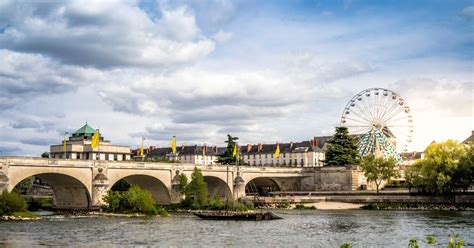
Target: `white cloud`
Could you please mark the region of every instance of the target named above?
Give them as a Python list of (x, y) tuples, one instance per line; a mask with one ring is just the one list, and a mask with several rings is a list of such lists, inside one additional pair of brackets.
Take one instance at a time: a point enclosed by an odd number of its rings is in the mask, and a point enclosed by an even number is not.
[(196, 24), (194, 14), (185, 7), (178, 7), (174, 9), (162, 9), (162, 18), (156, 21), (153, 20), (133, 2), (122, 2), (118, 1), (96, 2), (72, 1), (61, 5), (57, 4), (45, 5), (41, 3), (24, 5), (20, 4), (11, 7), (11, 17), (6, 22), (6, 28), (0, 36), (0, 46), (17, 52), (36, 53), (46, 54), (65, 63), (84, 66), (105, 67), (138, 66), (172, 66), (190, 62), (205, 56), (214, 50), (214, 42), (202, 35)]
[(467, 21), (471, 21), (474, 20), (474, 6), (468, 6), (464, 8), (461, 12), (461, 16), (465, 18)]
[(221, 30), (215, 34), (214, 35), (213, 37), (215, 41), (219, 42), (217, 43), (222, 43), (227, 41), (232, 38), (233, 34), (229, 32), (225, 32)]

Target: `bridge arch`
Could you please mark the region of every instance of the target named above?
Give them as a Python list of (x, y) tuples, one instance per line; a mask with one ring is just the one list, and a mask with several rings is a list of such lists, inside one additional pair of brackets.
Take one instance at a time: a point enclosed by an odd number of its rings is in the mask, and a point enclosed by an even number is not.
[(91, 205), (91, 197), (90, 188), (84, 183), (83, 179), (77, 177), (73, 173), (57, 172), (46, 172), (44, 173), (26, 173), (19, 176), (13, 176), (9, 183), (9, 191), (13, 190), (21, 181), (33, 176), (39, 178), (50, 186), (53, 191), (53, 207), (60, 209), (90, 209)]
[(171, 204), (171, 196), (168, 188), (163, 181), (156, 177), (150, 175), (140, 174), (135, 174), (131, 175), (128, 175), (120, 178), (118, 177), (112, 181), (110, 181), (109, 187), (109, 191), (114, 185), (118, 183), (122, 180), (126, 182), (131, 185), (138, 185), (142, 189), (149, 191), (152, 194), (153, 198), (157, 204)]
[(221, 197), (222, 198), (227, 198), (232, 199), (232, 192), (229, 186), (224, 180), (220, 178), (215, 176), (211, 176), (207, 175), (208, 176), (203, 176), (205, 182), (206, 182), (208, 190), (208, 194), (210, 197), (217, 196)]
[(267, 196), (270, 192), (277, 191), (281, 191), (281, 185), (275, 179), (268, 177), (256, 177), (258, 178), (254, 178), (246, 183), (245, 188), (245, 194), (248, 195), (257, 194), (261, 196)]

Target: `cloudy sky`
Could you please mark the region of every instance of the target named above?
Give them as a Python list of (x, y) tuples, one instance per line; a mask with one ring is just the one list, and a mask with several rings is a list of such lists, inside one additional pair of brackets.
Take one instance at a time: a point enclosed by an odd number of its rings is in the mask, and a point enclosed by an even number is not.
[(176, 135), (180, 144), (222, 144), (227, 133), (240, 137), (241, 143), (302, 141), (314, 136), (331, 134), (340, 121), (342, 110), (354, 94), (370, 87), (385, 87), (400, 94), (412, 109), (414, 121), (414, 138), (408, 150), (421, 150), (433, 140), (457, 139), (462, 140), (468, 137), (473, 129), (474, 33), (474, 6), (471, 1), (244, 1), (213, 0), (209, 1), (20, 1), (0, 0), (0, 155), (39, 155), (61, 140), (65, 131), (73, 132), (87, 122), (115, 144), (138, 146), (141, 136), (147, 137), (147, 145), (166, 146), (171, 136)]

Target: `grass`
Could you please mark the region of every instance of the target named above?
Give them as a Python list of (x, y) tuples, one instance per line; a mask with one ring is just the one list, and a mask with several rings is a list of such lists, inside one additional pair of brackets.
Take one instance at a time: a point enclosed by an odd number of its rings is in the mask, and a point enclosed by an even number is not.
[(28, 212), (15, 212), (11, 214), (13, 215), (12, 216), (16, 217), (27, 218), (35, 218), (40, 216), (34, 213)]

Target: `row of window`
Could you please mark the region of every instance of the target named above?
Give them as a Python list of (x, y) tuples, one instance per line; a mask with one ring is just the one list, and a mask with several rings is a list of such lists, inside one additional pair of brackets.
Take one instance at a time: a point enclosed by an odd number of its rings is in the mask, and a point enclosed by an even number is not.
[[(75, 155), (75, 159), (90, 160), (92, 160), (94, 156), (93, 155), (94, 153), (72, 153), (68, 152), (66, 153), (62, 153), (52, 154), (51, 157), (54, 158), (64, 158), (68, 159), (72, 158), (72, 155), (74, 154)], [(119, 155), (118, 157), (119, 154), (112, 154), (105, 153), (105, 160), (111, 160), (118, 161)], [(123, 158), (120, 160), (126, 160), (126, 154), (120, 154), (121, 156)], [(100, 157), (96, 155), (96, 160), (99, 160)], [(103, 154), (102, 152), (101, 156)]]
[[(274, 155), (272, 154), (263, 154), (263, 157), (262, 154), (259, 154), (258, 157), (260, 159), (265, 158), (265, 159), (269, 158), (273, 158)], [(251, 155), (246, 155), (247, 159), (251, 159), (251, 157), (254, 159), (258, 158), (257, 157), (257, 155), (255, 154)], [(286, 153), (281, 153), (279, 157), (283, 156), (284, 159), (285, 157), (286, 159), (287, 155)], [(292, 156), (292, 155), (290, 152), (289, 155), (290, 159)], [(293, 155), (296, 157), (297, 155), (298, 154)], [(245, 155), (242, 157), (245, 158)]]

